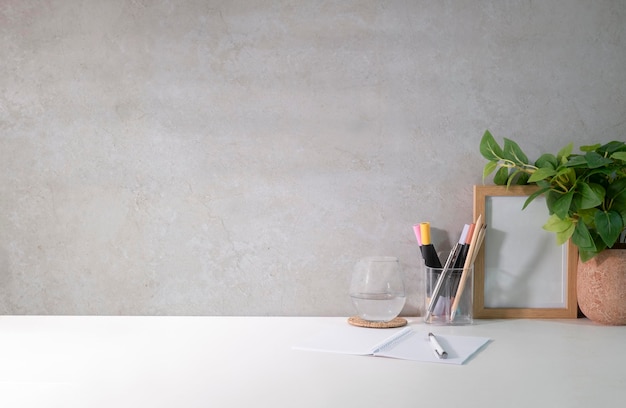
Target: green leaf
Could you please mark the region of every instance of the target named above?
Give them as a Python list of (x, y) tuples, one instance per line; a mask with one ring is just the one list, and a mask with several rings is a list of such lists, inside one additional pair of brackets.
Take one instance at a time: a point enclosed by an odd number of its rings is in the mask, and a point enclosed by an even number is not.
[(550, 190), (550, 186), (546, 186), (536, 191), (530, 195), (529, 196), (526, 200), (524, 204), (522, 209), (524, 209), (536, 198), (546, 192)]
[(498, 162), (490, 161), (489, 162), (485, 164), (483, 171), (483, 183), (487, 176), (488, 176), (496, 170), (498, 166)]
[(569, 144), (562, 148), (557, 154), (556, 158), (558, 162), (563, 162), (567, 160), (572, 153), (573, 149), (573, 143), (569, 143)]
[(581, 166), (585, 167), (587, 166), (587, 162), (584, 156), (581, 156), (577, 155), (575, 156), (571, 156), (568, 161), (563, 164), (567, 167), (576, 167)]
[(626, 179), (619, 179), (612, 183), (607, 187), (606, 193), (606, 197), (610, 199), (615, 199), (620, 198), (626, 196)]
[(533, 172), (531, 176), (529, 177), (528, 181), (531, 183), (551, 177), (555, 175), (557, 171), (553, 168), (549, 167), (542, 167)]
[(621, 213), (626, 214), (626, 196), (621, 196), (618, 198), (613, 200), (610, 209)]
[(596, 251), (592, 250), (591, 251), (582, 249), (579, 248), (579, 256), (582, 262), (585, 262), (591, 259), (597, 255), (598, 254)]
[(550, 192), (549, 190), (545, 195), (546, 199), (546, 206), (548, 207), (550, 215), (555, 213), (554, 207), (557, 200), (561, 198), (563, 194), (556, 191), (552, 188), (550, 188)]
[(559, 184), (564, 185), (569, 190), (575, 184), (577, 177), (576, 172), (573, 168), (563, 167), (562, 166), (557, 169), (556, 175), (552, 177), (554, 179), (558, 178)]
[(493, 180), (495, 184), (500, 185), (506, 185), (508, 180), (508, 168), (504, 167), (501, 167), (496, 173)]
[(599, 252), (607, 248), (606, 244), (604, 242), (598, 234), (593, 232), (594, 231), (590, 231), (596, 248), (596, 252)]
[(593, 226), (595, 222), (595, 217), (596, 213), (600, 211), (598, 208), (592, 208), (588, 209), (581, 209), (577, 211), (579, 218), (578, 222), (582, 222), (586, 224), (586, 225)]
[(580, 147), (580, 150), (583, 152), (588, 152), (595, 151), (601, 147), (602, 145), (599, 143), (592, 145), (584, 145)]
[(577, 208), (582, 209), (586, 209), (593, 208), (603, 203), (605, 192), (604, 188), (600, 185), (596, 184), (590, 184), (579, 181), (577, 190), (578, 196), (580, 200), (577, 204)]
[(562, 245), (568, 241), (572, 236), (574, 232), (575, 228), (575, 224), (573, 223), (572, 223), (569, 228), (564, 231), (558, 232), (556, 234), (556, 240), (558, 245)]
[(556, 169), (558, 165), (558, 161), (556, 157), (554, 155), (545, 153), (547, 154), (545, 154), (541, 155), (537, 161), (535, 162), (535, 166), (539, 167), (540, 168), (549, 168)]
[(563, 220), (554, 214), (549, 217), (547, 222), (542, 227), (544, 230), (556, 233), (565, 231), (575, 224), (568, 218)]
[(589, 251), (596, 251), (596, 247), (593, 239), (586, 225), (581, 222), (577, 222), (575, 228), (574, 232), (571, 237), (573, 242), (580, 250)]
[(509, 176), (506, 185), (508, 186), (506, 187), (513, 185), (523, 185), (527, 184), (528, 176), (528, 174), (520, 170), (514, 170)]
[(590, 180), (595, 180), (603, 184), (605, 180), (614, 174), (615, 170), (609, 167), (599, 167), (601, 168), (596, 168), (592, 170), (588, 170), (585, 177)]
[(618, 152), (616, 152), (611, 155), (610, 158), (616, 160), (626, 161), (626, 152), (622, 151)]
[(626, 194), (621, 194), (609, 200), (610, 206), (608, 209), (626, 213)]
[(517, 185), (524, 185), (528, 184), (528, 180), (530, 176), (528, 173), (524, 172), (519, 172), (519, 174), (516, 179), (515, 182)]
[(574, 190), (570, 190), (557, 199), (553, 204), (551, 209), (559, 218), (565, 219), (568, 215), (570, 208), (571, 203), (574, 195)]
[(504, 147), (503, 152), (504, 154), (504, 158), (510, 160), (518, 165), (522, 166), (530, 163), (527, 157), (516, 142), (506, 138), (504, 138)]
[(485, 158), (490, 161), (497, 161), (501, 160), (504, 156), (502, 150), (488, 130), (486, 130), (480, 142), (479, 148), (481, 155)]
[(608, 247), (612, 247), (624, 228), (624, 223), (622, 217), (618, 211), (599, 211), (595, 217), (595, 221), (596, 229), (603, 241)]
[(612, 141), (602, 146), (597, 150), (598, 152), (599, 153), (603, 155), (607, 155), (614, 152), (622, 150), (623, 151), (626, 146), (626, 143), (619, 141)]
[(548, 220), (543, 226), (543, 229), (547, 231), (554, 232), (556, 235), (557, 244), (561, 245), (568, 241), (573, 234), (575, 229), (575, 223), (570, 219), (560, 219), (557, 215), (552, 215)]
[(603, 156), (595, 152), (587, 152), (584, 157), (586, 161), (589, 168), (592, 169), (601, 167), (609, 165), (613, 163), (611, 159), (603, 157)]

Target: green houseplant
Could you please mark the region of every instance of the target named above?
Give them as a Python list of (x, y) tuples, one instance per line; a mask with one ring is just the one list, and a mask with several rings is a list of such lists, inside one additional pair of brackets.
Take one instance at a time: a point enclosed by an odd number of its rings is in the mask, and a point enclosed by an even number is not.
[(543, 228), (556, 234), (557, 242), (563, 245), (569, 238), (578, 247), (580, 259), (584, 262), (593, 258), (605, 249), (613, 247), (626, 227), (626, 143), (617, 141), (580, 147), (581, 153), (573, 153), (572, 142), (555, 155), (550, 153), (543, 154), (532, 163), (516, 142), (506, 138), (501, 147), (487, 129), (482, 138), (480, 144), (480, 153), (488, 161), (483, 170), (483, 179), (495, 172), (493, 179), (495, 184), (501, 185), (522, 184), (535, 184), (540, 188), (525, 201), (524, 208), (538, 196), (545, 194), (549, 217)]

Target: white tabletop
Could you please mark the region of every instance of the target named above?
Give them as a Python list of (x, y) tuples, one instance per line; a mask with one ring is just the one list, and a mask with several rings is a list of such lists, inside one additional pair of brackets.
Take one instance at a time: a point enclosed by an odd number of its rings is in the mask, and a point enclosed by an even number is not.
[(471, 326), (453, 327), (427, 327), (417, 318), (408, 320), (416, 330), (434, 329), (439, 333), (489, 337), (494, 340), (465, 365), (457, 366), (370, 357), (293, 350), (291, 346), (346, 318), (298, 317), (122, 317), (0, 316), (0, 407), (17, 407), (151, 407), (378, 407), (609, 407), (626, 401), (626, 327), (597, 326), (586, 320), (482, 320)]

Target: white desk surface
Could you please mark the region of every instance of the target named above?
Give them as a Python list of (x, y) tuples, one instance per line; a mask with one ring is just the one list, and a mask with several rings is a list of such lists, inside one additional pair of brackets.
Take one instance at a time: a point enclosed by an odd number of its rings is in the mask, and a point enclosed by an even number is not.
[(346, 318), (300, 317), (144, 317), (0, 316), (0, 407), (13, 408), (175, 407), (180, 408), (207, 407), (398, 407), (574, 407), (595, 408), (621, 406), (626, 399), (626, 327), (597, 326), (586, 320), (481, 320), (471, 326), (453, 327), (426, 326), (419, 318), (408, 319), (414, 328), (442, 333), (491, 337), (493, 341), (464, 366), (456, 366), (380, 358), (292, 350), (291, 346)]

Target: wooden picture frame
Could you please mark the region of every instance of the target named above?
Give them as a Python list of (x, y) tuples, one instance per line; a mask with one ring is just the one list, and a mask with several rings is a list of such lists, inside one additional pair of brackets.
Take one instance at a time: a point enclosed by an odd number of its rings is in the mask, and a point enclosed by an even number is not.
[(537, 190), (536, 186), (478, 186), (474, 187), (474, 220), (480, 215), (487, 228), (484, 243), (476, 258), (474, 268), (474, 318), (576, 318), (578, 314), (576, 291), (576, 273), (578, 258), (578, 249), (570, 242), (558, 247), (554, 234), (541, 229), (549, 215), (544, 196), (538, 197), (523, 210), (523, 205), (528, 196)]

